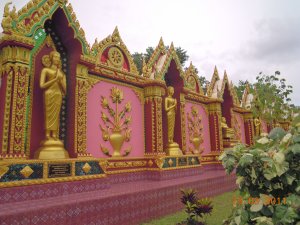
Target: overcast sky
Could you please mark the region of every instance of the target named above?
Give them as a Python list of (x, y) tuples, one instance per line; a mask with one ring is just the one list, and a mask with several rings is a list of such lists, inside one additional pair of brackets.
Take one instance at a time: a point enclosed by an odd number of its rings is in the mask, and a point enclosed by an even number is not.
[[(101, 40), (113, 32), (117, 25), (122, 38), (131, 53), (138, 52), (144, 52), (148, 46), (156, 46), (161, 36), (167, 46), (173, 41), (175, 46), (179, 46), (186, 50), (192, 62), (198, 69), (200, 73), (210, 81), (215, 64), (222, 77), (225, 69), (230, 79), (236, 84), (239, 80), (253, 81), (260, 71), (270, 75), (279, 69), (281, 76), (287, 79), (288, 84), (293, 85), (294, 89), (292, 100), (296, 105), (300, 105), (300, 73), (300, 1), (294, 0), (250, 0), (246, 1), (230, 0), (223, 1), (211, 0), (127, 0), (111, 0), (107, 1), (95, 0), (69, 0), (85, 33), (89, 43), (93, 44), (96, 37)], [(12, 0), (13, 4), (19, 9), (26, 4), (28, 0)], [(0, 15), (2, 19), (4, 6), (7, 0), (0, 0), (1, 11)]]

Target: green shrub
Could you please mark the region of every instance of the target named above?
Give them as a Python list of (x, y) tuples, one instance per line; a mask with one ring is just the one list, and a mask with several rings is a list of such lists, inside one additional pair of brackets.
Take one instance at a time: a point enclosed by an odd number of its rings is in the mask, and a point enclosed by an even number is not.
[(177, 224), (178, 225), (205, 225), (206, 223), (198, 220), (201, 218), (203, 218), (203, 216), (207, 214), (211, 214), (213, 208), (211, 200), (206, 198), (199, 199), (194, 189), (188, 189), (186, 190), (181, 190), (182, 195), (181, 200), (181, 201), (185, 206), (185, 211), (188, 215), (187, 219), (186, 220), (182, 222)]
[(300, 225), (300, 122), (293, 126), (289, 132), (286, 132), (280, 128), (273, 129), (267, 137), (263, 137), (256, 141), (254, 145), (248, 148), (242, 145), (238, 145), (232, 150), (226, 151), (219, 157), (227, 173), (236, 172), (237, 178), (236, 182), (239, 188), (239, 193), (238, 200), (231, 216), (222, 224), (235, 225), (250, 225), (254, 224), (263, 225)]

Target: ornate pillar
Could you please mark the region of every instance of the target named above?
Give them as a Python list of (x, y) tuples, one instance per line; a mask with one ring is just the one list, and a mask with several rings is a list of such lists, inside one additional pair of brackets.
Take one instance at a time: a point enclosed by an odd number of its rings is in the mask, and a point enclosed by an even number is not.
[(6, 46), (1, 49), (2, 65), (2, 72), (1, 76), (2, 80), (0, 102), (1, 102), (0, 119), (1, 138), (0, 149), (0, 157), (7, 158), (26, 158), (25, 149), (25, 130), (26, 124), (28, 87), (29, 73), (30, 49), (18, 46)]
[(185, 94), (181, 93), (180, 96), (180, 104), (181, 122), (181, 133), (182, 149), (181, 149), (184, 154), (191, 154), (191, 153), (187, 147), (186, 144), (186, 123), (185, 106)]
[(149, 86), (144, 88), (145, 98), (145, 116), (145, 136), (146, 134), (145, 143), (146, 146), (145, 151), (145, 155), (164, 155), (163, 147), (162, 120), (162, 112), (163, 108), (162, 101), (162, 96), (165, 95), (165, 89), (159, 86)]
[(218, 152), (223, 151), (222, 131), (221, 130), (221, 116), (222, 118), (221, 111), (221, 105), (219, 102), (215, 102), (208, 105), (209, 115), (209, 123), (211, 146), (211, 152)]
[(248, 145), (252, 145), (253, 143), (254, 129), (253, 118), (253, 114), (250, 112), (243, 114), (244, 120), (245, 132), (246, 144)]
[(86, 137), (87, 133), (87, 95), (90, 88), (92, 87), (90, 82), (88, 78), (88, 69), (85, 65), (78, 64), (76, 70), (76, 82), (75, 105), (75, 131), (74, 144), (75, 152), (77, 155), (77, 157), (84, 157), (88, 156), (88, 157), (92, 156), (87, 152), (87, 141)]

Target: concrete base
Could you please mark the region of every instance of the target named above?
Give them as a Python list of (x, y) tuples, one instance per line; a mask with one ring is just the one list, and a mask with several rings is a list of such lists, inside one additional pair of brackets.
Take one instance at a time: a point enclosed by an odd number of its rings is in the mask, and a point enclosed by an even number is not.
[(180, 188), (192, 188), (196, 190), (202, 198), (212, 196), (236, 189), (235, 179), (234, 175), (227, 176), (224, 171), (220, 166), (204, 166), (201, 170), (195, 168), (167, 171), (163, 171), (164, 179), (156, 179), (157, 174), (152, 173), (149, 171), (115, 175), (111, 175), (106, 178), (100, 179), (52, 184), (38, 185), (23, 187), (6, 188), (0, 189), (0, 221), (4, 224), (71, 224), (100, 224), (104, 225), (113, 224), (133, 225), (138, 224), (181, 210), (183, 206), (180, 200)]

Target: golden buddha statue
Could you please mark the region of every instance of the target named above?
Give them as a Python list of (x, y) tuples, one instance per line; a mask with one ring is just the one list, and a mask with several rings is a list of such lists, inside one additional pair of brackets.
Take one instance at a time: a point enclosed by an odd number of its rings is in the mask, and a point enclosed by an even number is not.
[(228, 127), (225, 117), (222, 117), (221, 124), (222, 131), (223, 137), (224, 138), (230, 139), (234, 139), (235, 137), (234, 131), (233, 129)]
[(165, 99), (165, 109), (167, 116), (168, 136), (168, 145), (167, 147), (168, 155), (182, 155), (182, 153), (180, 149), (178, 144), (173, 140), (174, 138), (174, 133), (176, 114), (177, 105), (177, 101), (176, 99), (172, 97), (174, 93), (174, 88), (171, 86), (169, 86), (168, 89), (168, 95)]
[(69, 156), (61, 140), (59, 140), (59, 132), (60, 114), (63, 97), (66, 95), (66, 78), (64, 73), (61, 69), (61, 62), (60, 55), (57, 51), (53, 51), (48, 55), (43, 56), (42, 61), (44, 67), (41, 72), (40, 83), (40, 87), (43, 91), (43, 98), (45, 125), (44, 123), (45, 136), (45, 140), (41, 141), (40, 147), (36, 153), (35, 157), (41, 159), (60, 159), (69, 158)]
[(260, 136), (261, 132), (261, 123), (259, 118), (255, 118), (254, 121), (255, 132), (255, 136)]

